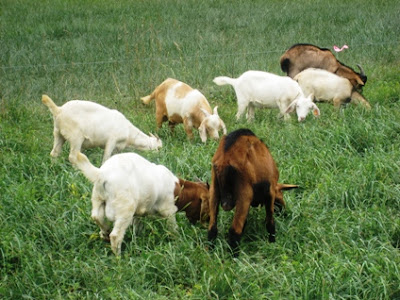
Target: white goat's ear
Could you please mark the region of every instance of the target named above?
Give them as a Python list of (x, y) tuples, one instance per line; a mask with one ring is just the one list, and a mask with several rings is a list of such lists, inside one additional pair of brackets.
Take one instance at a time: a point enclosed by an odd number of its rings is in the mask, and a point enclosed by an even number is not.
[(313, 108), (312, 106), (313, 111), (313, 115), (316, 117), (319, 117), (320, 115), (320, 111), (316, 104), (314, 102), (313, 104)]
[(203, 121), (199, 127), (199, 129), (198, 127), (200, 137), (203, 143), (205, 143), (207, 139), (206, 124), (206, 120), (203, 120)]
[(209, 117), (211, 114), (207, 111), (205, 109), (201, 108), (201, 111), (206, 115), (204, 116)]
[(217, 115), (218, 117), (218, 106), (215, 106), (213, 110), (213, 115)]
[(294, 100), (288, 107), (285, 112), (285, 113), (289, 113), (293, 112), (296, 106), (297, 102), (297, 100)]

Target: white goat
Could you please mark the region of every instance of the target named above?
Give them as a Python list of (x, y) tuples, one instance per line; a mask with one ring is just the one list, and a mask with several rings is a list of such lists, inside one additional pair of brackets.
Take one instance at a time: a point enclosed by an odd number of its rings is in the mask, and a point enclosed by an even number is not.
[(246, 109), (248, 109), (246, 116), (248, 121), (254, 119), (254, 107), (279, 108), (280, 114), (286, 120), (290, 118), (289, 113), (296, 109), (299, 123), (305, 119), (311, 109), (316, 117), (320, 115), (318, 107), (312, 101), (311, 97), (306, 98), (297, 82), (286, 76), (281, 76), (266, 72), (258, 71), (247, 71), (237, 78), (232, 78), (224, 76), (216, 77), (213, 81), (218, 85), (224, 85), (228, 84), (233, 86), (236, 93), (238, 105), (238, 111), (235, 118), (239, 119)]
[(116, 110), (112, 110), (94, 102), (77, 100), (68, 101), (63, 106), (59, 107), (46, 95), (42, 95), (42, 101), (49, 109), (53, 116), (54, 122), (54, 145), (50, 156), (57, 157), (61, 153), (63, 144), (67, 141), (70, 143), (70, 150), (69, 159), (72, 163), (77, 153), (81, 152), (81, 148), (88, 149), (86, 148), (100, 147), (105, 149), (103, 157), (103, 163), (109, 158), (114, 150), (120, 151), (130, 145), (139, 150), (156, 150), (163, 146), (160, 139), (152, 135), (148, 136), (141, 131), (127, 120), (124, 115)]
[(334, 106), (338, 107), (343, 104), (350, 102), (354, 97), (354, 100), (363, 104), (366, 108), (370, 108), (370, 104), (368, 102), (362, 95), (357, 92), (352, 84), (348, 79), (322, 69), (312, 68), (308, 68), (297, 74), (294, 78), (299, 84), (305, 95), (313, 94), (316, 101), (327, 102), (333, 102)]
[[(177, 227), (176, 223), (175, 214), (178, 208), (175, 204), (175, 197), (180, 188), (178, 178), (164, 166), (154, 164), (139, 155), (135, 153), (128, 153), (116, 154), (109, 159), (99, 168), (93, 166), (84, 154), (78, 153), (75, 159), (75, 164), (90, 181), (94, 183), (91, 200), (92, 202), (92, 211), (91, 216), (100, 228), (100, 236), (104, 239), (110, 239), (112, 251), (118, 256), (121, 251), (121, 244), (127, 228), (131, 225), (134, 220), (134, 216), (153, 215), (159, 215), (166, 218), (170, 229), (176, 232)], [(113, 229), (110, 234), (110, 227), (105, 218), (114, 223)]]
[(186, 133), (191, 140), (193, 137), (192, 128), (198, 128), (200, 137), (203, 143), (207, 141), (207, 133), (211, 138), (218, 139), (219, 137), (218, 131), (222, 129), (224, 135), (226, 133), (226, 126), (218, 114), (217, 106), (212, 110), (205, 96), (199, 91), (182, 82), (172, 78), (168, 78), (158, 86), (155, 89), (150, 95), (141, 98), (144, 104), (149, 104), (153, 98), (156, 102), (156, 119), (157, 127), (161, 128), (163, 122), (168, 120), (171, 131), (177, 123), (183, 123)]

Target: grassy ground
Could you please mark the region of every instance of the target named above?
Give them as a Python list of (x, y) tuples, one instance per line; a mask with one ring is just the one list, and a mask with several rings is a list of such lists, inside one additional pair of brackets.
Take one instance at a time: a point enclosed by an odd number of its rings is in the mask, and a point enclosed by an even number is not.
[[(0, 167), (0, 299), (118, 299), (122, 298), (145, 299), (400, 299), (400, 146), (400, 42), (400, 4), (395, 0), (315, 1), (126, 1), (54, 1), (2, 0), (0, 8)], [(121, 258), (114, 258), (108, 244), (98, 239), (98, 229), (90, 218), (91, 184), (68, 163), (68, 146), (59, 159), (51, 159), (49, 153), (52, 147), (52, 120), (49, 112), (39, 101), (45, 92), (59, 104), (71, 99), (89, 99), (121, 111), (144, 132), (155, 131), (154, 104), (146, 108), (139, 100), (167, 77), (174, 77), (202, 90), (212, 106), (217, 105), (229, 131), (247, 126), (266, 142), (278, 164), (282, 182), (301, 185), (301, 189), (285, 193), (288, 215), (277, 217), (277, 243), (269, 244), (264, 224), (264, 209), (252, 209), (241, 245), (241, 255), (233, 260), (227, 253), (226, 234), (233, 212), (220, 214), (220, 233), (215, 251), (207, 252), (206, 229), (189, 224), (183, 215), (177, 216), (181, 234), (177, 240), (167, 236), (164, 220), (144, 219), (144, 228), (136, 236), (131, 230), (126, 234)], [(348, 44), (351, 48), (335, 55), (348, 65), (362, 64), (369, 78), (363, 93), (373, 107), (371, 112), (352, 105), (338, 111), (328, 104), (320, 104), (321, 117), (298, 124), (295, 117), (287, 123), (277, 119), (277, 111), (257, 110), (255, 122), (248, 124), (244, 119), (235, 122), (236, 99), (232, 88), (215, 86), (211, 80), (218, 75), (238, 76), (248, 69), (264, 70), (280, 74), (279, 57), (291, 45), (299, 42), (313, 43), (323, 47)], [(172, 136), (166, 125), (158, 132), (165, 146), (158, 152), (139, 152), (151, 161), (163, 164), (179, 176), (190, 179), (210, 180), (211, 159), (217, 146), (215, 140), (202, 144), (197, 134), (193, 142), (188, 142), (181, 125)], [(103, 151), (95, 149), (85, 152), (98, 166)]]

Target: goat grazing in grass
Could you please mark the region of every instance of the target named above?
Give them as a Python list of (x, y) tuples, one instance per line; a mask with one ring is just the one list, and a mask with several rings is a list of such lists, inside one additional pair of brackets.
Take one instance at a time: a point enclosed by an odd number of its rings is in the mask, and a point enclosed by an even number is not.
[(304, 120), (311, 109), (316, 117), (320, 114), (318, 107), (312, 101), (311, 97), (306, 98), (297, 82), (286, 76), (279, 76), (271, 73), (259, 71), (247, 71), (237, 78), (233, 78), (222, 76), (214, 78), (214, 83), (218, 85), (224, 85), (228, 84), (233, 86), (237, 97), (238, 109), (236, 116), (238, 120), (247, 108), (247, 121), (254, 119), (254, 107), (279, 108), (280, 114), (286, 120), (290, 118), (289, 113), (296, 109), (299, 122)]
[[(177, 228), (175, 214), (179, 210), (185, 211), (190, 222), (194, 224), (197, 220), (204, 221), (208, 220), (208, 201), (209, 194), (207, 185), (183, 180), (178, 178), (164, 166), (152, 163), (135, 153), (128, 153), (116, 154), (109, 159), (99, 168), (93, 166), (84, 154), (78, 153), (74, 163), (90, 181), (94, 183), (91, 200), (92, 204), (92, 211), (91, 216), (100, 228), (100, 235), (103, 239), (110, 240), (112, 250), (116, 256), (120, 255), (123, 238), (129, 225), (133, 223), (135, 216), (154, 215), (159, 215), (166, 218), (170, 229), (175, 233)], [(111, 232), (107, 219), (115, 224)]]
[(266, 227), (269, 234), (269, 242), (275, 242), (275, 225), (273, 215), (275, 202), (285, 208), (282, 191), (299, 187), (296, 185), (291, 185), (278, 183), (279, 173), (275, 163), (266, 145), (255, 136), (253, 132), (247, 129), (240, 129), (230, 133), (222, 138), (216, 151), (212, 159), (212, 182), (210, 188), (209, 217), (208, 240), (213, 243), (216, 238), (218, 232), (217, 227), (217, 217), (220, 204), (225, 211), (232, 210), (235, 206), (235, 213), (228, 237), (228, 242), (234, 255), (238, 255), (238, 250), (239, 244), (246, 221), (250, 206), (265, 206), (266, 212)]
[(132, 146), (139, 150), (156, 150), (163, 146), (160, 139), (152, 135), (148, 136), (128, 121), (124, 115), (118, 111), (107, 108), (99, 104), (90, 101), (74, 100), (66, 102), (63, 106), (59, 107), (46, 95), (42, 95), (42, 101), (49, 109), (53, 116), (54, 124), (54, 145), (50, 155), (56, 158), (61, 153), (63, 144), (67, 141), (70, 143), (70, 150), (69, 159), (72, 163), (76, 156), (82, 149), (98, 147), (104, 148), (103, 163), (111, 156), (114, 149), (120, 151), (128, 146)]
[(299, 84), (302, 89), (304, 94), (308, 95), (312, 94), (317, 101), (333, 102), (334, 106), (338, 107), (343, 104), (350, 102), (351, 100), (356, 101), (364, 105), (369, 110), (371, 107), (367, 100), (359, 93), (355, 89), (355, 88), (348, 79), (322, 69), (313, 68), (309, 68), (297, 74), (294, 78)]
[(214, 139), (219, 139), (219, 129), (226, 135), (226, 126), (218, 114), (216, 105), (213, 111), (204, 95), (199, 91), (182, 82), (172, 78), (168, 78), (163, 82), (149, 95), (141, 98), (144, 104), (149, 104), (153, 98), (156, 102), (156, 119), (157, 127), (161, 128), (163, 122), (168, 120), (171, 131), (177, 123), (183, 123), (185, 131), (190, 140), (193, 138), (192, 127), (197, 128), (202, 142), (206, 142), (207, 135)]
[(296, 44), (291, 47), (281, 56), (280, 61), (281, 68), (289, 77), (293, 78), (302, 71), (308, 68), (317, 68), (326, 70), (337, 75), (348, 79), (357, 90), (361, 90), (367, 81), (367, 77), (364, 72), (363, 68), (359, 65), (360, 73), (356, 72), (351, 68), (338, 61), (332, 52), (328, 49), (309, 44)]

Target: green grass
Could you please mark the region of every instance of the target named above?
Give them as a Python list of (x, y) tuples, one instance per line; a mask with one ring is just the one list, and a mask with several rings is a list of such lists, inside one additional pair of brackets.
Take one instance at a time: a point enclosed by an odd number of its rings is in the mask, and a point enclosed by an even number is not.
[[(0, 10), (0, 299), (355, 299), (400, 299), (400, 58), (400, 4), (395, 0), (315, 1), (158, 1), (88, 1), (2, 0)], [(121, 258), (113, 257), (109, 244), (100, 240), (97, 227), (90, 218), (91, 185), (68, 161), (68, 146), (57, 160), (49, 157), (52, 146), (52, 117), (40, 100), (44, 92), (60, 104), (71, 99), (92, 100), (121, 111), (144, 132), (155, 132), (154, 102), (148, 107), (140, 103), (140, 97), (148, 94), (166, 77), (175, 77), (203, 91), (212, 106), (217, 105), (229, 131), (247, 126), (266, 142), (279, 167), (281, 182), (301, 185), (300, 189), (286, 192), (287, 214), (277, 217), (277, 243), (268, 243), (264, 224), (265, 210), (254, 207), (250, 212), (238, 259), (231, 258), (227, 252), (226, 235), (234, 212), (220, 212), (219, 233), (215, 251), (207, 251), (207, 231), (199, 225), (192, 226), (181, 213), (177, 217), (181, 234), (175, 239), (167, 235), (165, 220), (144, 217), (142, 230), (136, 236), (131, 229), (126, 234)], [(243, 119), (235, 121), (236, 99), (232, 88), (215, 86), (211, 80), (218, 75), (237, 76), (249, 69), (264, 70), (280, 74), (279, 57), (290, 45), (301, 42), (312, 43), (324, 47), (347, 44), (351, 48), (337, 54), (338, 59), (350, 66), (362, 64), (369, 78), (363, 93), (373, 107), (371, 111), (352, 105), (338, 111), (328, 104), (320, 104), (321, 118), (310, 117), (300, 125), (294, 117), (288, 123), (277, 119), (277, 111), (257, 110), (255, 121), (250, 124)], [(166, 125), (158, 133), (165, 146), (158, 152), (140, 152), (146, 159), (165, 165), (177, 175), (190, 180), (199, 179), (210, 181), (211, 159), (218, 145), (214, 140), (202, 145), (197, 133), (193, 142), (188, 141), (180, 125), (172, 135)], [(85, 152), (95, 164), (100, 165), (103, 150), (95, 149)]]

